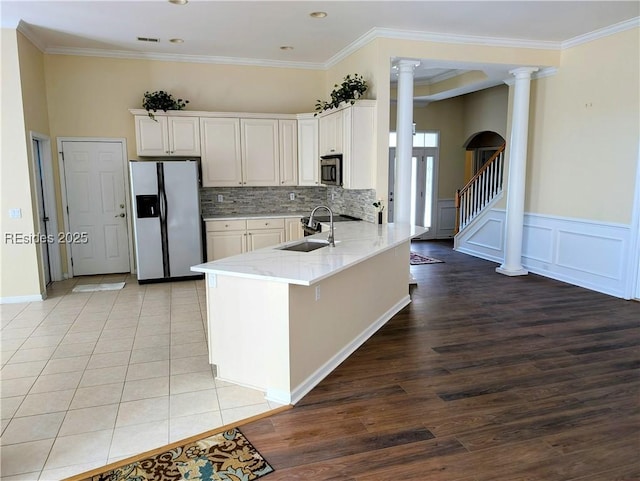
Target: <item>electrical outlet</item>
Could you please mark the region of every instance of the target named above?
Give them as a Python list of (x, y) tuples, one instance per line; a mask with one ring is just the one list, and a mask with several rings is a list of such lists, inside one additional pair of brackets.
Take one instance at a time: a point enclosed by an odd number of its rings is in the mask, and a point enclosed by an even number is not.
[(224, 200), (224, 196), (222, 194), (218, 194), (217, 197), (217, 202), (222, 203)]
[(320, 294), (320, 286), (316, 286), (315, 291), (315, 299), (316, 301), (320, 300), (321, 295)]
[(295, 200), (295, 194), (296, 193), (292, 192), (290, 193), (289, 194), (289, 200), (291, 201)]
[(19, 208), (13, 208), (9, 210), (9, 217), (13, 219), (18, 219), (22, 217), (21, 209)]

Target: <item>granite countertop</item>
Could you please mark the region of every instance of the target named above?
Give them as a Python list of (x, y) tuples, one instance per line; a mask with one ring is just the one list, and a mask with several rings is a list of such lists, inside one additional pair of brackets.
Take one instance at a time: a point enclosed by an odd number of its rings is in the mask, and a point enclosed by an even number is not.
[[(298, 243), (300, 240), (293, 241), (190, 267), (191, 271), (281, 282), (306, 286), (311, 285), (365, 260), (399, 245), (429, 230), (422, 227), (405, 224), (385, 224), (381, 225), (357, 221), (336, 223), (334, 231), (336, 247), (327, 246), (310, 252), (282, 251), (280, 247)], [(304, 238), (326, 240), (328, 231)]]

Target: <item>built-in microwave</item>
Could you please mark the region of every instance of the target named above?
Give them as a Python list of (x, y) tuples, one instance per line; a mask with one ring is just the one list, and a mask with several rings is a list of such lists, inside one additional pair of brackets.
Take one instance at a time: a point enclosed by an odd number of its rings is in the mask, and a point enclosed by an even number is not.
[(342, 154), (330, 154), (332, 155), (320, 156), (320, 184), (329, 185), (342, 186), (342, 161), (343, 157)]

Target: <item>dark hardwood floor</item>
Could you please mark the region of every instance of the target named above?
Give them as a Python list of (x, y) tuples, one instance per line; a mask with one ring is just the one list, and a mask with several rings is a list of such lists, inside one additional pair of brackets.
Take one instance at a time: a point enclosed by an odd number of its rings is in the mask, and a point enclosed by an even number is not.
[(511, 278), (495, 273), (496, 264), (453, 252), (451, 242), (415, 242), (411, 249), (446, 262), (411, 267), (419, 285), (412, 289), (412, 302), (292, 409), (243, 426), (242, 430), (277, 471), (264, 478), (270, 481), (284, 480), (385, 481), (390, 480), (523, 481), (604, 481), (640, 479), (640, 303), (622, 300), (534, 275)]

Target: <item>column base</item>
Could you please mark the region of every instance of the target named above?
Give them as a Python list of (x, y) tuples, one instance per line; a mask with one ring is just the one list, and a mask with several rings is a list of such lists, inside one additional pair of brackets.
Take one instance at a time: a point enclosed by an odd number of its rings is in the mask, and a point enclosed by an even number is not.
[(507, 276), (521, 276), (528, 275), (528, 271), (526, 269), (522, 268), (514, 270), (506, 269), (505, 267), (501, 266), (496, 268), (496, 272)]

